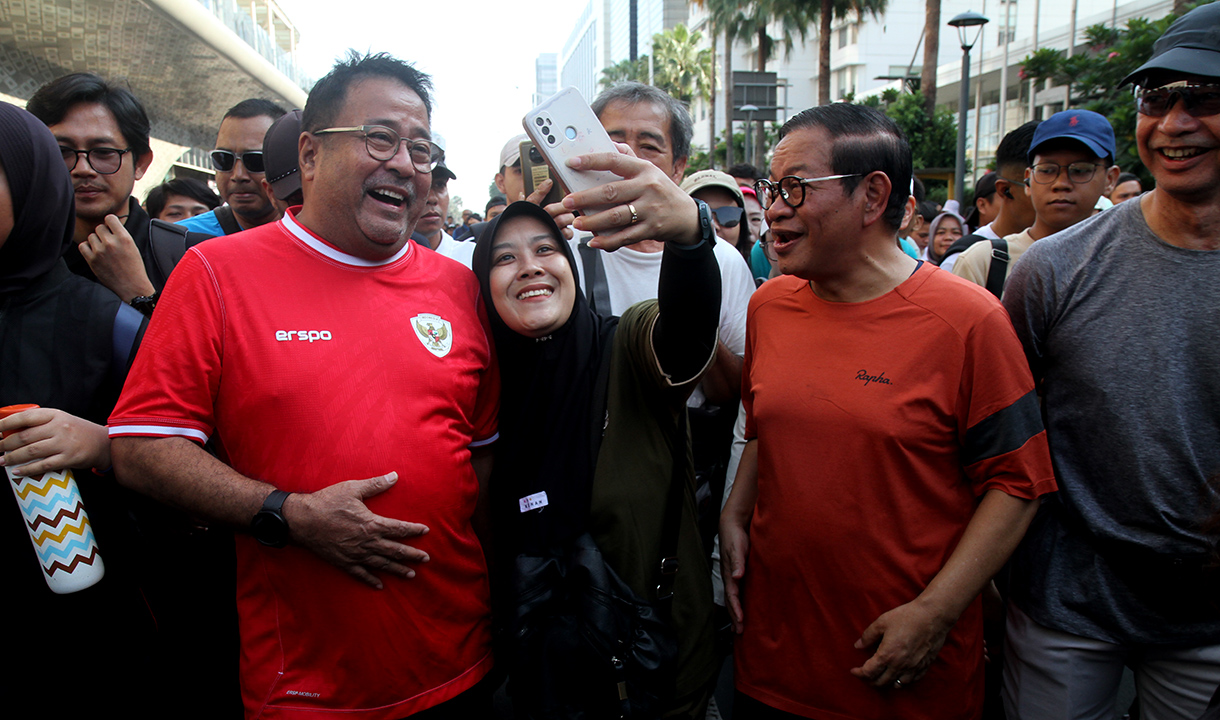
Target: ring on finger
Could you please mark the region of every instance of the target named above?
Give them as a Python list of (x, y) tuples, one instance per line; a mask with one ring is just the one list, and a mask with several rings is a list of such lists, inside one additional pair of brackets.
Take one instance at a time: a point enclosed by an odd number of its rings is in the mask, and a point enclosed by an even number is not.
[(902, 681), (898, 679), (895, 679), (894, 684), (894, 688), (896, 689), (900, 689), (904, 686), (903, 685)]
[(638, 222), (639, 218), (636, 209), (633, 204), (628, 203), (627, 206), (631, 214), (631, 218), (629, 224), (633, 225)]

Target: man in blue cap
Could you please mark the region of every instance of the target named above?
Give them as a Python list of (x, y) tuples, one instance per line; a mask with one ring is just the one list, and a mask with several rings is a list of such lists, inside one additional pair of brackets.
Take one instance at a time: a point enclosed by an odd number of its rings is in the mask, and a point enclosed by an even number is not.
[(1220, 594), (1212, 556), (1220, 510), (1220, 325), (1220, 2), (1197, 8), (1176, 21), (1155, 45), (1152, 59), (1123, 81), (1136, 84), (1137, 142), (1140, 158), (1156, 180), (1156, 189), (1033, 245), (1014, 269), (1003, 297), (1043, 395), (1043, 410), (1060, 493), (1042, 507), (1013, 561), (1003, 690), (1009, 720), (1114, 717), (1116, 693), (1124, 665), (1133, 668), (1143, 720), (1199, 719), (1220, 685)]
[(988, 243), (977, 242), (964, 251), (952, 268), (953, 273), (990, 290), (999, 298), (1013, 266), (1026, 250), (1036, 241), (1067, 229), (1091, 217), (1098, 199), (1112, 191), (1121, 170), (1113, 162), (1116, 153), (1114, 131), (1105, 117), (1092, 111), (1074, 109), (1059, 112), (1037, 126), (1028, 153), (1028, 166), (1024, 173), (1025, 189), (1035, 213), (1034, 225), (1022, 231)]

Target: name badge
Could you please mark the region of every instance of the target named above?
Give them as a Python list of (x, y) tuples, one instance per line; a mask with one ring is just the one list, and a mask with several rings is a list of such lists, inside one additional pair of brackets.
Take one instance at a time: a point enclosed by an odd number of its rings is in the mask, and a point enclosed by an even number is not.
[(520, 512), (524, 513), (542, 508), (548, 505), (548, 499), (545, 490), (537, 493), (524, 497), (519, 500)]

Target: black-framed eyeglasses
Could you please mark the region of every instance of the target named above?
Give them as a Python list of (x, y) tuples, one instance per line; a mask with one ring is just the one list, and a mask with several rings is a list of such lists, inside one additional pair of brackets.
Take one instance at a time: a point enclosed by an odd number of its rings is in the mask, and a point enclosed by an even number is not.
[(229, 172), (233, 170), (236, 160), (240, 159), (247, 172), (265, 173), (264, 153), (260, 151), (249, 151), (237, 154), (227, 150), (214, 150), (210, 154), (212, 164), (214, 169), (219, 172)]
[(431, 173), (440, 161), (444, 159), (444, 152), (439, 146), (427, 140), (403, 138), (391, 128), (377, 125), (361, 125), (363, 126), (329, 128), (315, 131), (316, 135), (332, 133), (358, 133), (364, 136), (367, 151), (373, 159), (384, 162), (396, 156), (403, 142), (407, 143), (411, 162), (417, 171)]
[(789, 207), (795, 208), (800, 206), (805, 198), (805, 186), (812, 183), (860, 176), (856, 174), (840, 174), (814, 178), (803, 178), (796, 176), (787, 176), (782, 178), (776, 183), (763, 179), (756, 181), (754, 187), (757, 196), (764, 210), (769, 209), (778, 194)]
[(1184, 111), (1192, 117), (1199, 118), (1220, 114), (1220, 84), (1191, 84), (1183, 80), (1153, 89), (1139, 89), (1136, 98), (1138, 112), (1149, 117), (1162, 117), (1168, 113), (1179, 97), (1182, 101)]
[(1062, 170), (1066, 169), (1069, 178), (1072, 183), (1081, 184), (1089, 182), (1094, 176), (1098, 167), (1102, 167), (1104, 163), (1076, 162), (1065, 166), (1052, 162), (1044, 162), (1031, 166), (1030, 170), (1032, 179), (1039, 184), (1050, 184), (1055, 182), (1060, 175)]
[(104, 147), (99, 147), (86, 150), (80, 150), (60, 145), (61, 154), (68, 170), (73, 171), (77, 165), (80, 156), (84, 155), (88, 164), (96, 173), (106, 175), (115, 173), (120, 169), (124, 155), (131, 152), (131, 148), (123, 149)]
[(733, 228), (741, 223), (744, 213), (744, 209), (739, 207), (731, 206), (723, 206), (712, 210), (716, 220), (723, 228)]

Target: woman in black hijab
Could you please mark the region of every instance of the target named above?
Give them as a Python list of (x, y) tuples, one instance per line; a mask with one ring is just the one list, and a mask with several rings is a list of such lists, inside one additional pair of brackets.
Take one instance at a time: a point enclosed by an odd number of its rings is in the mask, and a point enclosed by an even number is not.
[[(0, 420), (0, 431), (25, 431), (0, 441), (4, 463), (32, 474), (72, 467), (107, 570), (99, 584), (69, 595), (55, 595), (47, 588), (15, 502), (3, 512), (5, 550), (0, 572), (8, 584), (10, 604), (27, 614), (10, 624), (7, 645), (11, 667), (52, 669), (61, 679), (50, 692), (7, 686), (4, 695), (16, 704), (15, 717), (66, 716), (112, 710), (126, 717), (151, 717), (156, 700), (152, 663), (153, 621), (135, 580), (134, 530), (127, 515), (126, 492), (116, 486), (112, 477), (93, 475), (91, 467), (104, 472), (109, 466), (109, 443), (104, 424), (119, 392), (143, 317), (102, 286), (70, 273), (62, 257), (72, 242), (74, 222), (73, 187), (56, 142), (46, 127), (26, 111), (0, 102), (0, 406), (31, 402), (42, 407)], [(21, 673), (11, 674), (6, 683), (18, 683)]]
[[(493, 582), (499, 582), (500, 612), (518, 613), (521, 557), (564, 557), (578, 537), (590, 536), (610, 567), (641, 599), (656, 603), (660, 552), (671, 479), (681, 483), (677, 552), (681, 565), (675, 580), (671, 624), (678, 642), (678, 675), (665, 713), (695, 717), (705, 708), (715, 665), (712, 637), (710, 578), (696, 523), (691, 462), (685, 424), (685, 402), (714, 353), (719, 310), (719, 273), (712, 249), (710, 217), (704, 212), (709, 231), (690, 235), (690, 223), (670, 223), (663, 262), (657, 300), (636, 304), (620, 318), (602, 318), (589, 308), (577, 280), (572, 249), (545, 210), (519, 201), (494, 220), (481, 236), (472, 261), (489, 315), (501, 372), (500, 433), (489, 490), (496, 538)], [(573, 713), (537, 706), (536, 688), (516, 686), (510, 665), (510, 690), (521, 711), (538, 716), (565, 717)], [(674, 199), (640, 205), (664, 210), (670, 218), (696, 214), (695, 204), (670, 182), (654, 186), (679, 193)], [(586, 709), (596, 718), (603, 708)]]

